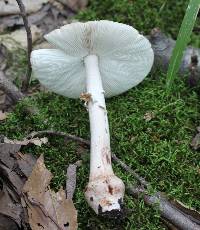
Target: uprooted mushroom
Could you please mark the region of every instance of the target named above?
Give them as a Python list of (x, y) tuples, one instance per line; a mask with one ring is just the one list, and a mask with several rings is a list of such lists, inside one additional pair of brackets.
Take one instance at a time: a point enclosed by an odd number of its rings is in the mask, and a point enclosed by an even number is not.
[(152, 66), (154, 57), (149, 41), (141, 35), (133, 27), (123, 24), (110, 21), (91, 21), (84, 23), (78, 22), (66, 25), (49, 33), (45, 37), (47, 41), (54, 45), (56, 49), (43, 49), (33, 51), (31, 57), (31, 61), (34, 74), (40, 81), (44, 85), (52, 91), (70, 98), (78, 98), (81, 96), (86, 102), (89, 113), (91, 140), (90, 171), (89, 182), (86, 188), (85, 196), (89, 204), (97, 214), (113, 214), (116, 216), (121, 213), (125, 187), (123, 182), (114, 173), (111, 164), (111, 158), (110, 139), (105, 98), (121, 94), (141, 82), (149, 72)]

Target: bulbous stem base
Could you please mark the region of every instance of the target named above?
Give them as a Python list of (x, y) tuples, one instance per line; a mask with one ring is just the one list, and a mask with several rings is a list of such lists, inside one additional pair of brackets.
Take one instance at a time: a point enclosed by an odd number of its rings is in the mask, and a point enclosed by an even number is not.
[[(120, 179), (113, 174), (113, 175), (108, 176), (110, 175), (102, 176), (98, 177), (93, 180), (91, 178), (86, 188), (85, 195), (86, 199), (88, 203), (93, 209), (96, 213), (97, 214), (103, 214), (107, 212), (108, 216), (112, 216), (112, 211), (113, 213), (117, 214), (117, 216), (121, 214), (122, 208), (123, 198), (125, 190), (125, 188), (124, 184), (121, 179)], [(111, 212), (111, 213), (108, 214), (108, 212)]]

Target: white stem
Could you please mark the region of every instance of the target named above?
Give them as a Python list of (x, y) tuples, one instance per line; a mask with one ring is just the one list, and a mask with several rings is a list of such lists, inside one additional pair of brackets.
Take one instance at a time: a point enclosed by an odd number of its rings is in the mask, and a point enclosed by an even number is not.
[(89, 182), (86, 189), (85, 195), (87, 200), (89, 204), (94, 210), (97, 214), (102, 213), (106, 213), (117, 215), (121, 212), (121, 204), (123, 201), (124, 192), (125, 188), (122, 180), (115, 176), (112, 169), (111, 162), (110, 136), (104, 94), (101, 77), (98, 65), (98, 57), (95, 55), (88, 55), (84, 60), (86, 71), (86, 79), (87, 95), (90, 95), (90, 99), (88, 103), (89, 116), (90, 122), (91, 142), (90, 165), (90, 175)]
[(88, 105), (90, 124), (91, 141), (90, 172), (90, 178), (98, 177), (99, 176), (105, 174), (109, 175), (113, 174), (111, 163), (110, 137), (106, 106), (105, 102), (104, 93), (103, 87), (98, 65), (98, 57), (95, 55), (90, 55), (85, 58), (86, 75), (87, 75), (86, 81), (87, 91), (88, 94), (91, 94), (91, 101), (89, 101)]

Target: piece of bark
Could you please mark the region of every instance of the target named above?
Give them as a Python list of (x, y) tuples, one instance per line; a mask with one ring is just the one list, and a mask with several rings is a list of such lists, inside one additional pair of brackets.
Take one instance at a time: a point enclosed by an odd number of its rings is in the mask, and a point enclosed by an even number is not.
[[(172, 53), (176, 43), (176, 41), (162, 33), (158, 28), (154, 28), (151, 32), (151, 34), (146, 37), (150, 40), (155, 56), (154, 67), (158, 67), (165, 71), (166, 72), (168, 68), (170, 59), (172, 55)], [(192, 47), (193, 46), (188, 46), (184, 52), (182, 60), (180, 67), (180, 74), (190, 73), (189, 72), (191, 68), (191, 65), (193, 61), (192, 59), (195, 55), (197, 63), (196, 68), (196, 73), (200, 79), (200, 49)]]
[(0, 70), (0, 89), (5, 92), (12, 101), (13, 104), (15, 104), (24, 97), (24, 96), (16, 86), (9, 80), (8, 79), (3, 72), (3, 71)]
[(23, 203), (26, 204), (27, 212), (28, 210), (29, 223), (32, 229), (61, 230), (67, 230), (65, 229), (73, 230), (77, 229), (77, 212), (72, 202), (69, 198), (67, 201), (65, 192), (62, 188), (56, 193), (49, 189), (49, 184), (52, 178), (52, 174), (45, 168), (43, 156), (41, 156), (37, 161), (30, 176), (24, 186), (23, 191)]

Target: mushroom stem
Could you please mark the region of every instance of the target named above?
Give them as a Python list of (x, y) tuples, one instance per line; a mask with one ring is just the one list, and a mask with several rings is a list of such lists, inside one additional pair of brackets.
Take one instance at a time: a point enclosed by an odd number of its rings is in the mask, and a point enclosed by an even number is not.
[(105, 103), (104, 92), (101, 78), (98, 66), (98, 57), (95, 55), (88, 55), (85, 59), (86, 72), (87, 76), (86, 80), (87, 92), (90, 96), (90, 100), (88, 104), (89, 116), (90, 123), (91, 141), (91, 145), (90, 168), (90, 178), (98, 177), (106, 173), (110, 175), (113, 174), (112, 165), (111, 167), (110, 140), (109, 127), (108, 123), (106, 106)]
[(121, 179), (115, 176), (111, 164), (111, 159), (110, 138), (109, 129), (106, 106), (105, 102), (104, 93), (101, 77), (98, 65), (98, 57), (95, 55), (88, 55), (84, 60), (85, 65), (86, 69), (86, 78), (87, 94), (89, 97), (88, 107), (89, 113), (90, 126), (91, 138), (90, 171), (90, 176), (88, 185), (86, 189), (85, 195), (87, 200), (89, 204), (94, 210), (97, 214), (101, 214), (109, 212), (109, 216), (111, 211), (115, 215), (121, 212), (121, 205), (123, 200), (124, 192), (124, 185)]

